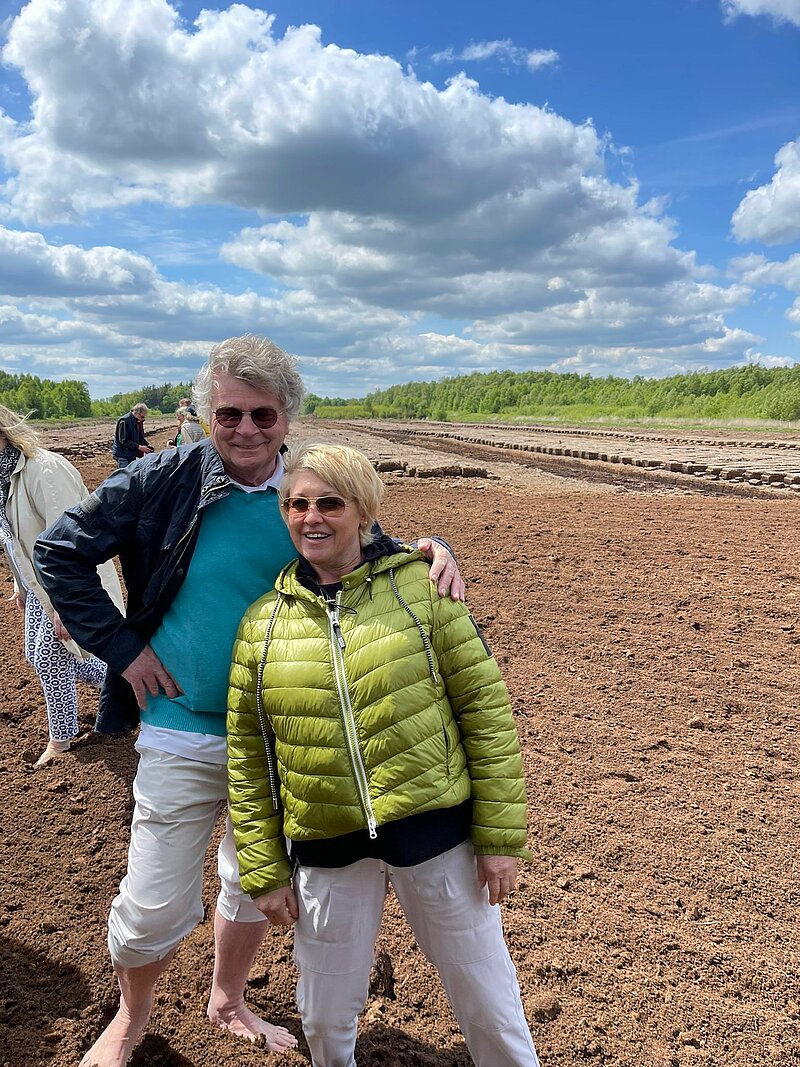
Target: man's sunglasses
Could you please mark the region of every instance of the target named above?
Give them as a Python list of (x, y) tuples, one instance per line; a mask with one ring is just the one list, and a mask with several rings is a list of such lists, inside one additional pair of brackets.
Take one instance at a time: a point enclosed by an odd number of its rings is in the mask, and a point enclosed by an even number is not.
[(247, 412), (235, 407), (225, 406), (217, 408), (213, 412), (217, 422), (223, 427), (230, 428), (238, 426), (245, 414), (249, 414), (254, 425), (261, 429), (267, 429), (275, 426), (281, 412), (271, 407), (260, 407)]
[(323, 516), (338, 516), (343, 514), (348, 501), (338, 496), (328, 495), (314, 498), (310, 498), (303, 496), (292, 496), (280, 498), (280, 504), (287, 512), (304, 515), (309, 511), (311, 504), (315, 506), (319, 514)]

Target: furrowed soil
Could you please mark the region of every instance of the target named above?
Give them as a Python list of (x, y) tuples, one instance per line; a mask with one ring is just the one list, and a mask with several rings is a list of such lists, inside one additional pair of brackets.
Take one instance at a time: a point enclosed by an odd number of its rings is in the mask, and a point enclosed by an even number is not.
[[(456, 546), (471, 605), (498, 660), (512, 695), (528, 776), (532, 863), (524, 866), (517, 891), (503, 909), (505, 930), (543, 1067), (594, 1064), (634, 1067), (795, 1065), (800, 1062), (798, 713), (800, 618), (800, 499), (719, 497), (645, 483), (609, 486), (499, 462), (487, 464), (487, 477), (410, 477), (388, 473), (384, 527), (406, 537), (435, 531)], [(101, 739), (91, 734), (96, 696), (82, 692), (81, 738), (65, 758), (38, 772), (30, 766), (47, 741), (38, 679), (23, 658), (21, 618), (4, 597), (0, 603), (5, 636), (0, 653), (0, 1067), (74, 1067), (108, 1019), (116, 998), (105, 946), (105, 916), (125, 867), (135, 757), (131, 738)], [(291, 933), (269, 932), (252, 973), (247, 996), (256, 1010), (298, 1034), (300, 1050), (279, 1057), (215, 1029), (204, 1016), (213, 958), (214, 855), (208, 855), (205, 919), (188, 938), (158, 988), (151, 1026), (131, 1062), (136, 1067), (268, 1067), (309, 1063), (295, 1007)], [(358, 1045), (358, 1067), (463, 1067), (471, 1062), (440, 987), (390, 895)], [(49, 432), (44, 443), (68, 454), (91, 488), (110, 472), (110, 426)], [(384, 460), (405, 447), (347, 429), (347, 438)], [(340, 440), (345, 430), (301, 421), (292, 434)], [(163, 446), (172, 428), (151, 435)]]

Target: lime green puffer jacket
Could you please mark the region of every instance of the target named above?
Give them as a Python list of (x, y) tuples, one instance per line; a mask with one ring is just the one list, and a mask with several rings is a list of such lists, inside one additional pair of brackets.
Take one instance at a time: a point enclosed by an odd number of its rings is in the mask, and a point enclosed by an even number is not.
[(228, 754), (230, 806), (243, 889), (254, 897), (291, 883), (291, 870), (284, 839), (305, 840), (331, 838), (367, 827), (373, 835), (376, 826), (417, 813), (473, 801), (472, 841), (477, 853), (526, 857), (526, 797), (519, 743), (507, 692), (497, 667), (464, 604), (439, 598), (418, 552), (398, 552), (367, 563), (345, 577), (335, 607), (329, 607), (296, 579), (296, 561), (280, 573), (274, 590), (250, 606), (241, 623), (233, 652), (228, 707)]

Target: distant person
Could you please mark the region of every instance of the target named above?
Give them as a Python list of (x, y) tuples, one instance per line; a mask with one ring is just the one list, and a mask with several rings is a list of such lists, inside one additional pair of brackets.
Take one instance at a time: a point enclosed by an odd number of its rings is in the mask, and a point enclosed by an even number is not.
[(346, 446), (304, 445), (287, 453), (280, 489), (281, 512), (299, 558), (281, 571), (273, 590), (251, 606), (241, 622), (233, 655), (228, 720), (230, 810), (243, 888), (275, 926), (295, 925), (294, 953), (299, 973), (297, 1000), (314, 1067), (353, 1066), (358, 1017), (365, 1004), (387, 889), (391, 884), (422, 951), (438, 971), (476, 1067), (539, 1067), (496, 905), (515, 888), (518, 858), (531, 858), (526, 846), (526, 792), (519, 742), (508, 695), (499, 670), (465, 604), (438, 598), (420, 553), (373, 533), (384, 486), (366, 455)]
[(116, 425), (114, 439), (112, 445), (112, 455), (116, 460), (119, 468), (127, 467), (134, 460), (154, 451), (144, 435), (143, 424), (148, 411), (147, 404), (139, 403), (134, 405), (129, 413), (118, 420)]
[(174, 438), (167, 443), (171, 446), (177, 446), (189, 444), (203, 439), (206, 435), (194, 408), (179, 406), (175, 413), (178, 424), (178, 430)]
[[(83, 1067), (124, 1067), (148, 1024), (156, 980), (166, 971), (180, 942), (203, 917), (202, 886), (205, 855), (219, 811), (227, 802), (226, 709), (231, 650), (240, 618), (257, 590), (269, 588), (295, 551), (279, 512), (277, 488), (283, 473), (284, 438), (302, 403), (303, 384), (292, 359), (264, 337), (230, 338), (212, 349), (195, 385), (196, 410), (211, 421), (211, 437), (190, 448), (161, 451), (111, 475), (80, 507), (71, 509), (38, 540), (36, 559), (41, 578), (72, 633), (111, 665), (103, 696), (110, 716), (97, 729), (117, 729), (134, 722), (137, 702), (143, 720), (135, 746), (141, 756), (134, 784), (135, 802), (127, 869), (109, 915), (109, 949), (120, 990), (120, 1009), (81, 1062)], [(214, 920), (216, 954), (207, 1014), (216, 1025), (280, 1052), (297, 1045), (290, 1031), (262, 1020), (247, 1007), (244, 997), (246, 979), (269, 924), (241, 887), (230, 825), (217, 851), (220, 888)], [(94, 567), (119, 554), (129, 598), (127, 618), (122, 618), (100, 588)], [(430, 576), (441, 592), (462, 599), (464, 587), (451, 553), (429, 541), (421, 543), (433, 558)]]
[(178, 408), (185, 408), (190, 410), (191, 414), (198, 417), (198, 420), (206, 436), (210, 436), (210, 427), (206, 419), (199, 415), (194, 405), (193, 401), (189, 398), (184, 397), (179, 400), (178, 404)]
[[(33, 551), (36, 538), (69, 507), (78, 504), (89, 495), (77, 470), (63, 457), (40, 447), (38, 434), (28, 425), (26, 418), (0, 405), (0, 535), (14, 582), (13, 599), (18, 609), (24, 613), (24, 646), (26, 659), (35, 669), (43, 691), (48, 719), (49, 742), (34, 766), (41, 767), (63, 755), (78, 732), (78, 700), (76, 682), (80, 681), (99, 688), (105, 678), (106, 664), (77, 646), (63, 626), (33, 568)], [(99, 567), (99, 580), (119, 611), (123, 610), (122, 592), (114, 565), (109, 562)]]

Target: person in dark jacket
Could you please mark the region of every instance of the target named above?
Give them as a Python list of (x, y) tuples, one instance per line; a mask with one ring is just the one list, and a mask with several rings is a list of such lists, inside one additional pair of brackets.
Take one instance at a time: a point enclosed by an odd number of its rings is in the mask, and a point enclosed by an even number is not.
[(123, 468), (138, 458), (154, 451), (144, 435), (143, 424), (148, 411), (147, 405), (143, 403), (135, 404), (130, 412), (118, 420), (116, 425), (114, 439), (112, 443), (112, 455), (116, 460), (119, 468)]
[[(140, 760), (134, 784), (135, 803), (127, 870), (109, 917), (109, 948), (121, 993), (119, 1011), (82, 1060), (82, 1067), (124, 1067), (146, 1028), (156, 980), (167, 968), (179, 943), (203, 916), (202, 881), (204, 855), (220, 808), (227, 800), (225, 720), (230, 653), (239, 620), (257, 588), (269, 588), (294, 551), (278, 508), (277, 489), (283, 470), (282, 451), (290, 421), (300, 410), (304, 386), (292, 359), (263, 337), (231, 338), (214, 347), (197, 379), (194, 395), (198, 414), (210, 421), (211, 437), (191, 447), (165, 450), (118, 471), (77, 507), (69, 510), (37, 541), (36, 565), (42, 581), (72, 636), (110, 665), (97, 722), (101, 731), (134, 724), (140, 708), (142, 723), (136, 744)], [(241, 888), (230, 826), (217, 850), (220, 887), (214, 921), (216, 956), (207, 1015), (217, 1025), (280, 1052), (296, 1045), (295, 1038), (284, 1028), (266, 1023), (245, 1006), (244, 985), (268, 923)], [(123, 619), (99, 586), (96, 564), (118, 554), (128, 594), (127, 615)], [(465, 590), (450, 552), (421, 540), (433, 557), (430, 578), (457, 600)]]

